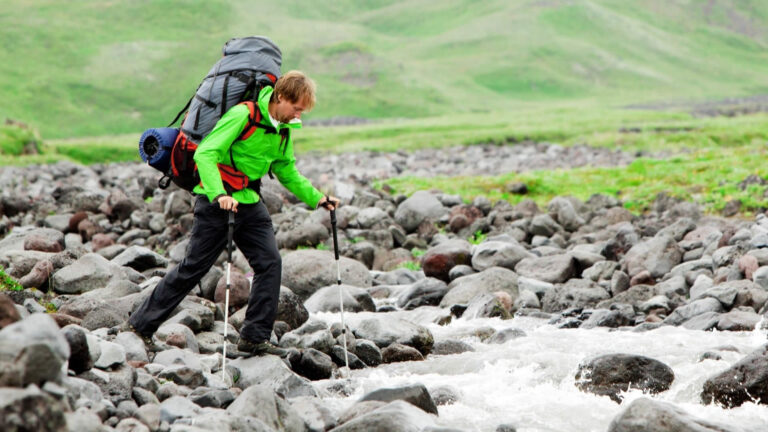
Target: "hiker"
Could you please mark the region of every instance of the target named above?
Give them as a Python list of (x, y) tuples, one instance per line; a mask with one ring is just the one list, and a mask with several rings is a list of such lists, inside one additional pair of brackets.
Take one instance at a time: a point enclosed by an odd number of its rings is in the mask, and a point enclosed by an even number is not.
[(243, 355), (271, 354), (285, 356), (288, 351), (269, 343), (277, 311), (281, 279), (281, 261), (270, 216), (257, 191), (250, 187), (228, 193), (226, 182), (221, 179), (227, 173), (226, 167), (233, 167), (247, 176), (251, 183), (268, 173), (273, 174), (292, 193), (311, 208), (323, 207), (332, 211), (340, 204), (337, 198), (323, 195), (296, 169), (291, 131), (301, 126), (300, 115), (312, 109), (315, 103), (315, 83), (300, 71), (290, 71), (278, 79), (274, 87), (266, 86), (260, 90), (256, 103), (250, 106), (260, 111), (260, 121), (253, 134), (241, 135), (253, 115), (247, 105), (239, 104), (228, 110), (197, 148), (194, 157), (201, 181), (195, 188), (194, 223), (185, 258), (159, 282), (152, 293), (118, 330), (134, 331), (151, 347), (152, 335), (213, 265), (226, 245), (228, 212), (235, 212), (234, 241), (247, 259), (254, 273), (245, 319), (241, 328), (238, 349)]

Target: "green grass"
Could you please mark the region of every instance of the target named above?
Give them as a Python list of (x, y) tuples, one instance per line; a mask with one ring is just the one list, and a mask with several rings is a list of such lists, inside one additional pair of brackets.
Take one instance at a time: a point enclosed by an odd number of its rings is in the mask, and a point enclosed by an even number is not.
[[(231, 37), (257, 33), (270, 36), (283, 49), (283, 70), (298, 68), (307, 72), (318, 81), (318, 105), (308, 118), (343, 116), (402, 119), (494, 113), (516, 111), (523, 115), (529, 103), (575, 102), (611, 106), (644, 101), (701, 100), (768, 92), (768, 32), (768, 2), (757, 0), (712, 3), (657, 0), (634, 2), (611, 0), (586, 0), (578, 2), (431, 0), (384, 0), (317, 2), (298, 0), (255, 4), (236, 0), (125, 2), (68, 1), (65, 7), (53, 0), (5, 0), (0, 6), (0, 94), (3, 98), (0, 115), (29, 123), (47, 139), (137, 134), (150, 127), (164, 126), (185, 102), (219, 56), (222, 44)], [(460, 131), (452, 131), (450, 138), (467, 139)], [(501, 123), (489, 129), (491, 136), (500, 132)]]
[[(766, 187), (754, 185), (742, 190), (737, 185), (751, 174), (768, 179), (768, 169), (764, 162), (768, 152), (764, 143), (724, 148), (709, 148), (680, 154), (665, 160), (642, 158), (636, 160), (627, 167), (581, 168), (566, 170), (540, 171), (484, 177), (423, 178), (403, 177), (381, 181), (378, 185), (388, 184), (397, 193), (409, 194), (417, 190), (436, 188), (451, 194), (460, 194), (467, 202), (479, 195), (487, 196), (492, 200), (507, 200), (513, 204), (531, 198), (543, 207), (554, 197), (568, 195), (584, 200), (597, 193), (618, 197), (631, 212), (640, 213), (649, 209), (653, 201), (659, 193), (665, 192), (672, 196), (701, 204), (707, 212), (716, 213), (722, 210), (728, 201), (739, 200), (742, 205), (741, 215), (748, 217), (754, 212), (768, 210), (768, 199), (764, 196)], [(525, 182), (529, 191), (527, 195), (514, 195), (505, 191), (505, 186), (515, 182)]]
[(20, 291), (24, 288), (15, 280), (7, 274), (5, 273), (4, 269), (0, 266), (0, 291), (4, 291), (8, 290), (13, 291)]

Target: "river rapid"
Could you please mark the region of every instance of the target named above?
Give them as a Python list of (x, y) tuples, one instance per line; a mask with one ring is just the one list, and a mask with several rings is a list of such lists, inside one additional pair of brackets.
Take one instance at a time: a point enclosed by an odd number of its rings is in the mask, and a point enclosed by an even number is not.
[[(520, 316), (510, 320), (495, 318), (455, 319), (448, 325), (434, 324), (435, 319), (446, 314), (445, 308), (422, 307), (415, 310), (388, 312), (394, 316), (428, 327), (436, 341), (450, 339), (468, 342), (476, 351), (450, 355), (428, 355), (425, 361), (384, 364), (374, 369), (353, 370), (349, 377), (353, 391), (349, 397), (331, 396), (324, 399), (341, 413), (365, 394), (379, 388), (421, 383), (431, 391), (437, 387), (449, 386), (460, 395), (455, 403), (438, 406), (440, 425), (469, 431), (495, 431), (500, 424), (513, 425), (518, 432), (606, 432), (612, 420), (637, 398), (648, 397), (672, 403), (692, 416), (752, 432), (768, 431), (768, 406), (750, 402), (733, 409), (701, 404), (700, 395), (705, 380), (731, 366), (750, 352), (765, 344), (767, 332), (763, 329), (747, 332), (696, 331), (676, 326), (667, 326), (644, 332), (605, 328), (583, 329), (561, 329), (549, 324), (547, 319)], [(670, 366), (676, 375), (670, 390), (653, 396), (634, 390), (625, 393), (621, 406), (606, 397), (580, 391), (574, 384), (578, 365), (598, 355), (614, 353), (638, 354), (656, 359)], [(500, 344), (487, 344), (475, 334), (483, 327), (498, 330), (513, 328), (522, 329), (528, 335)], [(369, 312), (345, 313), (346, 324), (354, 329), (356, 323), (373, 315)], [(319, 313), (312, 317), (329, 323), (339, 322), (339, 313)], [(719, 353), (721, 360), (699, 359), (707, 351)], [(316, 383), (321, 387), (329, 385), (328, 381)]]

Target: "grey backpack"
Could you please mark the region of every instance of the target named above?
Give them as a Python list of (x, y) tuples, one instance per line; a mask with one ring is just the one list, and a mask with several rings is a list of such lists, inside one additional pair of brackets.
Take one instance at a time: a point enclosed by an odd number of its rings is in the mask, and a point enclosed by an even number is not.
[(281, 51), (273, 41), (263, 35), (231, 39), (223, 46), (223, 56), (212, 68), (188, 103), (177, 115), (169, 126), (173, 125), (186, 112), (180, 132), (197, 145), (212, 130), (216, 123), (228, 109), (241, 102), (256, 99), (263, 86), (273, 86), (280, 76), (281, 58)]
[[(193, 157), (199, 143), (207, 136), (224, 113), (233, 106), (243, 102), (255, 102), (261, 90), (266, 86), (274, 86), (280, 75), (281, 51), (269, 38), (260, 36), (233, 38), (223, 46), (223, 56), (214, 66), (199, 86), (196, 92), (168, 127), (176, 123), (181, 116), (186, 113), (182, 124), (170, 150), (170, 159), (167, 169), (160, 168), (165, 174), (158, 183), (161, 188), (167, 188), (172, 181), (183, 189), (192, 190), (199, 182), (199, 178)], [(246, 187), (242, 185), (236, 187)]]

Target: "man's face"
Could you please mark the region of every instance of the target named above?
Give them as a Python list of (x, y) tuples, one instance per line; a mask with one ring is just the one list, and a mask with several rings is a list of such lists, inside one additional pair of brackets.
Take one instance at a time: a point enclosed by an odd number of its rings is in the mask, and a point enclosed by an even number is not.
[(303, 101), (297, 101), (293, 102), (288, 100), (285, 98), (278, 96), (275, 108), (275, 119), (283, 123), (287, 123), (295, 119), (299, 119), (304, 111), (306, 111), (307, 103)]

